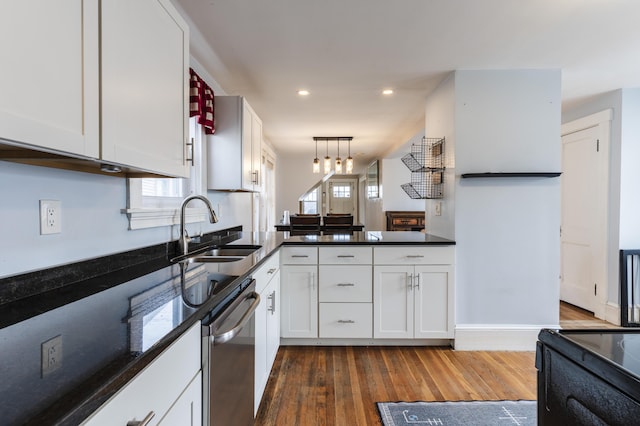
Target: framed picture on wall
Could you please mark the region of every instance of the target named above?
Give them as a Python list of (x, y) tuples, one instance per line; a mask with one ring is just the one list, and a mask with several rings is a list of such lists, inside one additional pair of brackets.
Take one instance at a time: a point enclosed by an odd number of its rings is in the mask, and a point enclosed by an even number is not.
[(380, 198), (380, 193), (379, 183), (380, 175), (379, 164), (378, 160), (377, 160), (370, 164), (367, 170), (367, 176), (366, 180), (367, 190), (367, 199)]

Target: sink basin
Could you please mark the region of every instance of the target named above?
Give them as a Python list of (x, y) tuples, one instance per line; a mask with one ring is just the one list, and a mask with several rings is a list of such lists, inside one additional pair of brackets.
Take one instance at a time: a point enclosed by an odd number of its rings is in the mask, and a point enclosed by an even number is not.
[(228, 246), (230, 247), (225, 247), (215, 248), (204, 252), (197, 255), (197, 256), (230, 257), (244, 257), (249, 255), (261, 247), (259, 246), (244, 246), (234, 247)]
[(181, 262), (191, 263), (198, 262), (224, 263), (229, 262), (233, 262), (242, 260), (260, 248), (262, 246), (239, 246), (225, 246), (209, 249), (205, 251), (191, 255), (181, 260)]

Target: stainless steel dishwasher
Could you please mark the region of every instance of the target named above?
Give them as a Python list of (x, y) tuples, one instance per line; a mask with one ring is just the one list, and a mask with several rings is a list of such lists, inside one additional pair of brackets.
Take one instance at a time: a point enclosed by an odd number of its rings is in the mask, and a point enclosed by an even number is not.
[(203, 424), (210, 426), (242, 426), (254, 424), (255, 327), (255, 317), (254, 313), (260, 302), (260, 297), (255, 291), (255, 280), (247, 280), (226, 300), (218, 310), (211, 313), (203, 322), (203, 369), (205, 373), (203, 387)]

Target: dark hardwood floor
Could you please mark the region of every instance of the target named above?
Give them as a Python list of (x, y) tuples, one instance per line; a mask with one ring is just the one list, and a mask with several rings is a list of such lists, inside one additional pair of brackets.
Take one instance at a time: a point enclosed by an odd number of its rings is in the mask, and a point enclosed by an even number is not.
[[(375, 402), (402, 401), (500, 400), (536, 400), (536, 373), (534, 352), (455, 351), (444, 347), (361, 347), (283, 346), (279, 350), (256, 421), (258, 426), (381, 425)], [(560, 321), (563, 328), (612, 326), (594, 317), (591, 313), (562, 302), (560, 308)]]
[(282, 346), (279, 351), (256, 421), (256, 425), (297, 425), (381, 425), (375, 403), (386, 401), (417, 401), (536, 399), (536, 372), (533, 352), (511, 352), (455, 351), (450, 348), (436, 347), (356, 347)]

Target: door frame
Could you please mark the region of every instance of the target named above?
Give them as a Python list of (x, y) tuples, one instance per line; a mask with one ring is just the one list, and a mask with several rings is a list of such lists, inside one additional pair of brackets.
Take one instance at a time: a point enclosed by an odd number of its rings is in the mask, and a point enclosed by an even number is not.
[[(606, 202), (597, 213), (598, 232), (594, 237), (594, 264), (593, 277), (598, 285), (598, 292), (594, 309), (594, 314), (597, 318), (604, 319), (614, 323), (619, 320), (619, 313), (608, 312), (609, 273), (611, 266), (611, 243), (609, 235), (611, 201), (610, 194), (610, 149), (612, 110), (608, 109), (561, 125), (561, 137), (594, 127), (598, 127), (599, 148), (603, 156), (598, 172), (597, 187), (593, 189), (597, 196), (593, 198), (600, 200), (606, 200)], [(617, 259), (615, 252), (614, 258)]]

